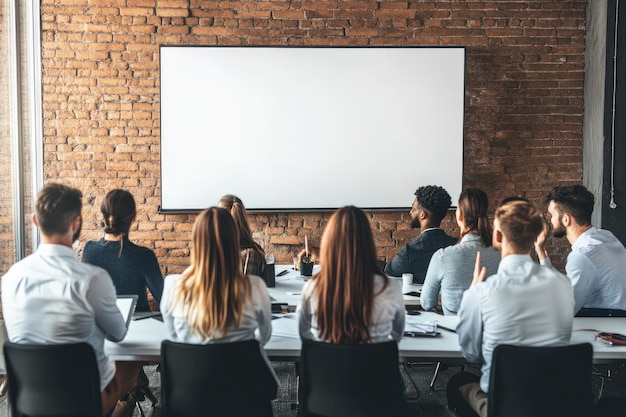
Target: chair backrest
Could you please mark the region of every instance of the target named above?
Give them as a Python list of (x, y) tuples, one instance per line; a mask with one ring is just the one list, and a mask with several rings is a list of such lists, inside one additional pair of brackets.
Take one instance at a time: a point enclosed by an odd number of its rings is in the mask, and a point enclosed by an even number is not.
[(488, 399), (488, 417), (546, 417), (550, 416), (587, 417), (592, 414), (592, 345), (587, 343), (554, 347), (499, 345), (494, 349), (491, 369)]
[(44, 416), (75, 417), (102, 416), (102, 410), (99, 372), (93, 348), (87, 343), (48, 345), (20, 344), (6, 341), (3, 346), (7, 370), (8, 392), (11, 411), (13, 416), (25, 415), (31, 417)]
[(260, 416), (267, 415), (266, 411), (271, 409), (271, 400), (276, 398), (277, 384), (269, 369), (269, 363), (262, 357), (260, 344), (255, 340), (241, 342), (208, 344), (202, 345), (163, 341), (161, 347), (161, 404), (163, 415), (168, 417), (215, 416)]
[(404, 397), (404, 386), (399, 368), (398, 348), (396, 341), (376, 344), (363, 344), (343, 345), (304, 340), (302, 346), (300, 361), (300, 386), (299, 390), (300, 412), (302, 416), (318, 415), (323, 416), (361, 417), (370, 416), (401, 416), (407, 413), (408, 407)]

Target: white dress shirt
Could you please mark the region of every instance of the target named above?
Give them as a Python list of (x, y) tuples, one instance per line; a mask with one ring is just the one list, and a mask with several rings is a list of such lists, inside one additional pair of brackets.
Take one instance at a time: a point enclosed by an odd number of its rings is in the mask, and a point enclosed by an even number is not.
[(498, 344), (507, 344), (533, 346), (556, 346), (569, 344), (572, 332), (574, 299), (571, 285), (566, 276), (551, 268), (544, 267), (533, 262), (530, 255), (508, 255), (501, 260), (497, 274), (489, 276), (485, 281), (471, 285), (469, 289), (465, 291), (458, 314), (460, 322), (456, 328), (462, 353), (469, 361), (483, 360), (480, 384), (482, 391), (488, 393), (490, 372), (493, 351)]
[(102, 391), (115, 374), (115, 363), (104, 354), (104, 340), (121, 341), (127, 332), (125, 322), (116, 304), (116, 292), (109, 274), (102, 268), (79, 262), (75, 253), (71, 248), (62, 245), (50, 244), (41, 244), (35, 253), (14, 264), (2, 279), (2, 304), (4, 318), (9, 340), (18, 343), (43, 344), (58, 344), (84, 342), (89, 343), (94, 349), (100, 373), (100, 387)]
[(271, 304), (266, 285), (262, 279), (253, 275), (248, 275), (251, 285), (251, 298), (245, 303), (243, 319), (239, 327), (229, 329), (225, 335), (217, 334), (209, 339), (191, 332), (185, 313), (180, 306), (170, 312), (170, 307), (180, 280), (181, 275), (170, 275), (165, 278), (163, 295), (161, 301), (160, 306), (169, 339), (177, 342), (199, 344), (235, 342), (256, 339), (263, 345), (267, 343), (271, 336)]
[[(626, 310), (626, 250), (623, 245), (610, 231), (592, 227), (579, 236), (572, 246), (572, 250), (568, 256), (566, 266), (566, 273), (574, 289), (575, 302), (574, 312), (576, 313), (582, 308), (594, 308)], [(551, 260), (547, 257), (540, 261), (542, 265), (552, 267)]]
[[(372, 343), (388, 342), (392, 340), (399, 341), (403, 335), (405, 323), (405, 310), (401, 282), (395, 279), (388, 279), (388, 286), (382, 291), (384, 281), (382, 276), (374, 275), (374, 302), (370, 326), (370, 337)], [(299, 314), (299, 332), (302, 339), (309, 339), (321, 341), (316, 318), (317, 302), (312, 296), (316, 281), (308, 280), (303, 288), (301, 302), (298, 306), (297, 310)]]

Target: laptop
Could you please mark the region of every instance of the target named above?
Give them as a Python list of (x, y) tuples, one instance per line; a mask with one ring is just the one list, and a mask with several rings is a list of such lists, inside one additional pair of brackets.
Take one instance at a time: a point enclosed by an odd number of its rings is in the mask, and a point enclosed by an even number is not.
[(117, 295), (116, 303), (118, 308), (122, 314), (127, 329), (132, 318), (135, 310), (138, 299), (138, 295)]

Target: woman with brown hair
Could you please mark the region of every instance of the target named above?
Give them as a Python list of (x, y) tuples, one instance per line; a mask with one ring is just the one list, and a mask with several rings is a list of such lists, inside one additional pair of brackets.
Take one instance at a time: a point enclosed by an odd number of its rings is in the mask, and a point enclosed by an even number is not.
[(391, 340), (399, 341), (403, 334), (405, 319), (404, 303), (400, 283), (385, 276), (378, 266), (375, 246), (368, 218), (362, 210), (353, 206), (347, 206), (337, 210), (330, 218), (322, 237), (320, 249), (320, 271), (307, 282), (303, 289), (302, 302), (298, 307), (299, 315), (299, 330), (301, 338), (340, 344), (371, 343), (385, 342)]
[[(243, 274), (240, 265), (239, 238), (233, 218), (225, 209), (212, 207), (201, 212), (196, 219), (192, 232), (191, 253), (191, 264), (182, 274), (166, 276), (161, 306), (164, 322), (169, 339), (177, 342), (195, 344), (224, 343), (257, 340), (263, 345), (268, 342), (271, 336), (271, 305), (266, 285), (260, 277)], [(267, 366), (267, 372), (263, 373), (262, 381), (258, 381), (265, 389), (263, 398), (259, 398), (261, 408), (259, 415), (272, 416), (271, 399), (275, 398), (278, 380), (262, 347), (261, 352)]]
[(228, 194), (223, 196), (218, 203), (218, 207), (222, 208), (228, 211), (232, 216), (239, 233), (239, 237), (241, 254), (241, 263), (244, 274), (251, 274), (261, 276), (265, 268), (266, 263), (264, 251), (260, 245), (254, 241), (249, 224), (245, 207), (241, 199), (236, 196)]

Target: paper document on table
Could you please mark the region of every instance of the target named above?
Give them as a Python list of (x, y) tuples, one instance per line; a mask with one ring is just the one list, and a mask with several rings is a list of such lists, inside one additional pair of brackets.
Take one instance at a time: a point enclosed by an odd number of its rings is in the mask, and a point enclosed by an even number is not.
[(290, 314), (285, 314), (274, 320), (272, 320), (272, 336), (277, 336), (291, 338), (299, 338), (298, 323), (298, 315), (295, 313), (288, 313)]

